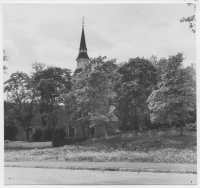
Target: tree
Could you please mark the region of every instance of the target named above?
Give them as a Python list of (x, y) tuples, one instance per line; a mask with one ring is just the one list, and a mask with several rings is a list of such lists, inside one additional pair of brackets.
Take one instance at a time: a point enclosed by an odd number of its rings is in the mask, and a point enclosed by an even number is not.
[[(69, 107), (69, 109), (73, 109), (71, 112), (70, 119), (72, 120), (73, 124), (81, 127), (83, 131), (84, 138), (86, 138), (86, 134), (85, 130), (86, 126), (88, 130), (88, 134), (90, 137), (90, 133), (89, 131), (90, 127), (89, 126), (91, 122), (90, 118), (91, 106), (91, 102), (89, 96), (89, 88), (88, 81), (90, 72), (91, 74), (92, 68), (92, 64), (91, 64), (84, 70), (82, 70), (78, 73), (77, 71), (74, 75), (72, 79), (72, 91), (67, 97), (68, 101), (68, 103), (66, 99), (66, 107)], [(71, 107), (68, 106), (71, 105)]]
[(121, 76), (120, 80), (116, 86), (117, 96), (117, 106), (118, 116), (122, 123), (123, 129), (133, 129), (142, 131), (144, 124), (148, 124), (149, 115), (149, 111), (146, 102), (151, 92), (156, 85), (156, 71), (153, 65), (147, 60), (143, 58), (138, 58), (133, 59), (129, 59), (128, 63), (125, 63), (119, 66), (118, 71)]
[(36, 62), (32, 63), (32, 74), (35, 75), (33, 74), (38, 73), (42, 71), (46, 68), (46, 64), (45, 63), (34, 61)]
[(83, 130), (85, 136), (85, 127), (88, 126), (88, 131), (90, 127), (97, 126), (105, 126), (105, 135), (108, 140), (108, 126), (113, 122), (118, 121), (113, 111), (114, 107), (114, 101), (115, 97), (114, 86), (115, 79), (117, 78), (116, 68), (117, 66), (114, 59), (106, 62), (106, 57), (100, 56), (96, 58), (92, 58), (89, 64), (82, 70), (76, 72), (73, 77), (72, 82), (72, 90), (66, 98), (66, 108), (68, 109), (68, 113), (74, 123), (75, 121), (77, 126), (81, 126)]
[(22, 127), (23, 127), (26, 134), (26, 138), (29, 142), (29, 129), (31, 125), (32, 118), (34, 117), (34, 113), (36, 109), (36, 101), (37, 93), (35, 89), (32, 81), (30, 77), (25, 73), (20, 72), (16, 72), (11, 75), (10, 79), (5, 82), (4, 92), (6, 92), (7, 96), (7, 100), (11, 105), (12, 103), (12, 108), (9, 113), (12, 114), (12, 117), (19, 122)]
[(188, 118), (190, 118), (190, 112), (196, 108), (196, 93), (195, 72), (194, 67), (183, 68), (182, 61), (183, 63), (183, 54), (180, 53), (175, 56), (170, 56), (167, 62), (166, 68), (165, 70), (166, 72), (162, 74), (161, 82), (158, 83), (158, 89), (154, 90), (149, 97), (148, 102), (148, 106), (151, 112), (151, 120), (154, 122), (166, 122), (171, 123), (173, 122), (180, 125), (180, 135), (183, 136), (183, 125)]
[(105, 128), (105, 135), (108, 140), (108, 126), (110, 126), (110, 123), (118, 120), (114, 113), (114, 103), (116, 96), (116, 92), (114, 91), (115, 81), (116, 80), (118, 75), (116, 71), (117, 65), (116, 66), (116, 61), (117, 60), (113, 59), (106, 61), (106, 57), (102, 57), (100, 56), (97, 58), (91, 59), (90, 68), (87, 74), (88, 74), (87, 81), (87, 95), (88, 99), (90, 102), (91, 109), (90, 114), (90, 119), (91, 123), (90, 126), (102, 126), (102, 124)]
[(59, 114), (62, 110), (60, 106), (60, 104), (64, 103), (64, 99), (66, 94), (70, 91), (71, 87), (71, 79), (70, 70), (57, 67), (48, 67), (44, 69), (44, 65), (38, 67), (34, 74), (33, 75), (33, 79), (37, 86), (39, 93), (38, 102), (39, 100), (39, 111), (41, 115), (42, 121), (42, 125), (45, 126), (48, 124), (51, 128), (52, 126), (52, 131), (53, 131), (57, 123)]
[[(179, 21), (182, 22), (188, 22), (189, 23), (189, 27), (191, 28), (193, 33), (197, 32), (196, 31), (196, 18), (195, 14), (191, 16), (184, 18), (186, 17), (181, 17), (183, 18)], [(195, 11), (196, 11), (196, 4), (194, 3), (188, 3), (187, 2), (188, 6), (193, 6)], [(197, 0), (193, 0), (195, 1)]]
[(161, 81), (161, 75), (166, 72), (167, 59), (165, 58), (161, 58), (158, 60), (156, 56), (151, 56), (149, 59), (150, 63), (155, 67), (156, 71), (156, 75), (157, 83)]
[(89, 127), (89, 122), (90, 124), (89, 117), (89, 108), (87, 108), (87, 101), (84, 101), (82, 97), (77, 93), (79, 92), (78, 89), (75, 89), (73, 88), (72, 92), (71, 92), (66, 95), (65, 102), (65, 107), (66, 115), (68, 116), (69, 120), (68, 124), (70, 129), (72, 125), (75, 126), (79, 126), (82, 128), (83, 132), (84, 139), (85, 137), (86, 139), (86, 135), (85, 128), (86, 126)]

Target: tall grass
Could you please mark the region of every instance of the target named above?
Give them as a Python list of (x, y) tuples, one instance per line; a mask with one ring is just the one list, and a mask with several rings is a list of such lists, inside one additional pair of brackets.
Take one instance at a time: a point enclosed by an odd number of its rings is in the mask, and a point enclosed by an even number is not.
[(103, 150), (99, 150), (95, 148), (88, 148), (81, 146), (65, 146), (60, 148), (40, 149), (27, 150), (15, 151), (5, 152), (5, 162), (18, 161), (77, 161), (100, 162), (144, 162), (167, 163), (197, 163), (197, 158), (196, 151), (190, 150), (191, 149), (180, 150), (173, 148), (167, 148), (159, 150), (150, 150), (149, 152), (137, 151), (113, 150), (115, 149)]

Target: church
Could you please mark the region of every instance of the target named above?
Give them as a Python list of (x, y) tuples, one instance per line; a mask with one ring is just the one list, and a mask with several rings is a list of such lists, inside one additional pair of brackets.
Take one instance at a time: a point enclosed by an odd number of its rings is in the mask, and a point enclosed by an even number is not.
[(85, 40), (84, 25), (84, 21), (83, 19), (82, 27), (82, 31), (80, 43), (79, 52), (77, 59), (76, 58), (77, 64), (77, 68), (75, 69), (80, 69), (84, 68), (88, 63), (89, 65), (89, 57), (87, 53), (86, 40)]
[[(76, 59), (77, 63), (77, 66), (75, 72), (77, 73), (83, 70), (88, 63), (89, 65), (90, 60), (88, 55), (87, 52), (86, 42), (84, 28), (84, 20), (82, 23), (82, 30), (80, 44), (78, 56)], [(84, 136), (83, 129), (79, 126), (73, 126), (72, 124), (70, 128), (67, 122), (67, 118), (65, 114), (63, 114), (59, 116), (59, 119), (56, 126), (64, 126), (67, 134), (67, 137), (82, 137)], [(85, 136), (88, 137), (98, 137), (104, 135), (104, 127), (102, 126), (94, 127), (90, 128), (89, 125), (85, 127)], [(32, 132), (33, 132), (35, 128), (42, 128), (42, 125), (41, 118), (35, 117), (32, 120), (32, 126), (30, 129), (30, 137)], [(16, 137), (16, 140), (19, 141), (26, 140), (26, 136), (23, 128), (21, 127), (23, 126), (18, 126), (18, 133)]]

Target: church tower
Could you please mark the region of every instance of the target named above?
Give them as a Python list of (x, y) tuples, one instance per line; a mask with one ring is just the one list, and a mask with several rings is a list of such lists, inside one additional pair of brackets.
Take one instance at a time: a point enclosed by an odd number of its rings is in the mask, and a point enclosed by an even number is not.
[(75, 69), (78, 69), (83, 68), (84, 70), (85, 65), (89, 64), (89, 57), (88, 57), (86, 44), (84, 30), (84, 18), (83, 16), (82, 25), (82, 31), (80, 44), (79, 53), (77, 59), (76, 58), (77, 64), (77, 68)]

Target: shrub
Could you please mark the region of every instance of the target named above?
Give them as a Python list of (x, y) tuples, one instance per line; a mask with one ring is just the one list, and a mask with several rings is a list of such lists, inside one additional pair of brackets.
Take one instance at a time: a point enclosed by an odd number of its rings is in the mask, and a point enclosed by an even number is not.
[(41, 141), (43, 132), (41, 128), (35, 128), (35, 129), (32, 135), (32, 140), (35, 141)]
[(119, 130), (122, 131), (128, 131), (133, 130), (133, 127), (129, 126), (124, 126), (126, 127), (122, 126), (119, 126)]
[(18, 133), (18, 129), (13, 120), (9, 119), (10, 118), (5, 118), (4, 121), (4, 140), (9, 140), (14, 141), (16, 137), (16, 136)]
[(45, 127), (43, 130), (43, 134), (42, 139), (46, 141), (48, 141), (52, 140), (52, 134), (53, 136), (52, 131), (53, 130), (49, 127)]
[(56, 127), (54, 130), (52, 141), (52, 147), (57, 147), (62, 146), (62, 142), (63, 142), (65, 136), (67, 136), (66, 131), (65, 133), (65, 128), (63, 127)]
[(65, 137), (63, 140), (61, 145), (64, 146), (65, 145), (69, 145), (82, 142), (86, 141), (87, 140), (83, 137)]
[(191, 128), (189, 129), (195, 131), (197, 130), (197, 126), (196, 121), (195, 123), (191, 123), (187, 124), (187, 127)]

